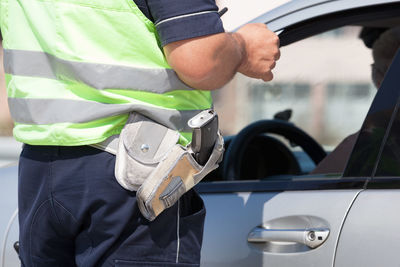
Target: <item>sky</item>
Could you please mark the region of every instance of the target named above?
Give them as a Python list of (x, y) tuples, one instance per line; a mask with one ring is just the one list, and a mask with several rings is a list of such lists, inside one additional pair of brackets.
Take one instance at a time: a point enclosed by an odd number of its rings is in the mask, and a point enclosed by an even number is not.
[(251, 20), (282, 4), (289, 2), (289, 0), (245, 0), (247, 1), (239, 0), (217, 0), (217, 4), (221, 9), (224, 7), (228, 7), (228, 12), (224, 14), (222, 18), (224, 25), (226, 31), (231, 31)]

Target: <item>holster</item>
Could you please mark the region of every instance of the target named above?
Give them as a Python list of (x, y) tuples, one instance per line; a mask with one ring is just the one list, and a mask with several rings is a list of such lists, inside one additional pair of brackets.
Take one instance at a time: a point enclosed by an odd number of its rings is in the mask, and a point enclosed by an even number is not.
[(137, 200), (141, 211), (144, 217), (151, 221), (155, 219), (162, 211), (174, 205), (181, 196), (192, 188), (205, 177), (208, 173), (217, 168), (224, 150), (223, 139), (219, 133), (212, 153), (207, 163), (203, 166), (199, 165), (193, 158), (190, 148), (181, 146), (177, 144), (159, 164), (156, 168), (140, 187), (137, 193)]
[(140, 210), (144, 217), (151, 221), (155, 219), (162, 211), (174, 205), (181, 196), (192, 188), (203, 178), (210, 172), (218, 167), (218, 163), (221, 161), (224, 149), (224, 142), (222, 137), (219, 133), (210, 157), (204, 166), (199, 165), (195, 160), (190, 145), (184, 146), (178, 144), (179, 137), (179, 133), (155, 122), (137, 113), (132, 113), (129, 118), (127, 123), (117, 138), (111, 142), (118, 143), (116, 151), (104, 149), (112, 153), (116, 152), (115, 176), (120, 185), (126, 189), (132, 191), (137, 191), (136, 197)]

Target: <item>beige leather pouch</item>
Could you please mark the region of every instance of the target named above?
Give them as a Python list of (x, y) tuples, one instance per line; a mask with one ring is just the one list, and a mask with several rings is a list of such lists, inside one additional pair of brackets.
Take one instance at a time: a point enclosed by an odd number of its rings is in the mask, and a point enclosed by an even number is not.
[(136, 113), (132, 113), (129, 118), (127, 123), (120, 134), (118, 142), (118, 148), (116, 154), (115, 176), (120, 185), (126, 189), (132, 191), (136, 191), (151, 174), (159, 164), (178, 142), (179, 137), (179, 133), (166, 127), (154, 122), (146, 117)]

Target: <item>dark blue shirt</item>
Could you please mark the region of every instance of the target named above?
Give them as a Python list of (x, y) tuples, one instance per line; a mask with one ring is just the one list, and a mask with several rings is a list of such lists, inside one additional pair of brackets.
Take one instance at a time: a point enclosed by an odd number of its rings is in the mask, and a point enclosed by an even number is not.
[(155, 23), (158, 32), (163, 46), (169, 43), (192, 38), (202, 36), (224, 32), (222, 22), (217, 12), (218, 8), (215, 3), (215, 0), (134, 0), (135, 3), (146, 16)]

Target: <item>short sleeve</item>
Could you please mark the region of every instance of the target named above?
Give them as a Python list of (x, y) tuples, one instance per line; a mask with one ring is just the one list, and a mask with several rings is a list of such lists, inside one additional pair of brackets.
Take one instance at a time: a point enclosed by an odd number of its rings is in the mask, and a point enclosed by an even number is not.
[(162, 46), (172, 42), (218, 33), (224, 32), (223, 24), (218, 13), (218, 8), (216, 5), (214, 0), (147, 0), (148, 7), (152, 16), (161, 40)]

